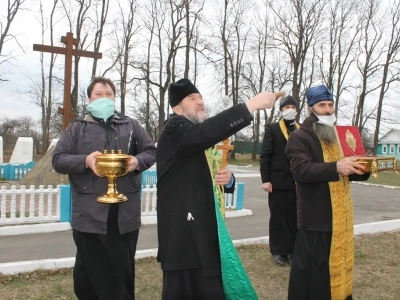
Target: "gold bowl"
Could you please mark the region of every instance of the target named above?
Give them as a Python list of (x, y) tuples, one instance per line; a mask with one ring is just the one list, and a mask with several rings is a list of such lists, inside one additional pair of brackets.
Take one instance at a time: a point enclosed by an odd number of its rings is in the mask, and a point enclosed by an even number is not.
[(117, 191), (116, 186), (116, 178), (124, 176), (128, 173), (129, 162), (130, 156), (126, 154), (121, 154), (121, 150), (118, 150), (118, 153), (114, 153), (113, 149), (109, 155), (105, 149), (103, 154), (95, 155), (96, 163), (95, 163), (98, 174), (102, 176), (107, 177), (109, 182), (108, 187), (107, 193), (97, 198), (97, 201), (104, 203), (117, 203), (127, 201), (127, 197)]

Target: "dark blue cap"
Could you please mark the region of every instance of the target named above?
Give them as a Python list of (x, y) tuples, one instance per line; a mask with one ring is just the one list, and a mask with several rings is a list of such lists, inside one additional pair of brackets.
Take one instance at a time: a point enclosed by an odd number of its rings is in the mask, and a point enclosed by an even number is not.
[(306, 94), (307, 99), (307, 103), (310, 107), (319, 102), (324, 101), (334, 101), (332, 92), (324, 85), (321, 85), (313, 87), (307, 89)]

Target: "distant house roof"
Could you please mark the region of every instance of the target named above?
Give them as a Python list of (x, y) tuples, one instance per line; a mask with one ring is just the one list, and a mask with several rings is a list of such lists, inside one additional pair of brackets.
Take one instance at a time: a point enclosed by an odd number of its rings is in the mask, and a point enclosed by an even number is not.
[(400, 143), (400, 130), (392, 129), (391, 129), (379, 139), (378, 143)]

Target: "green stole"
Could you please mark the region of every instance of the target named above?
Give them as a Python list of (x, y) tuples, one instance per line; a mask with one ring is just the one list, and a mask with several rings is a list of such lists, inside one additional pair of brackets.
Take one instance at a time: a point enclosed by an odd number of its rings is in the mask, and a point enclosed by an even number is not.
[(223, 191), (219, 185), (216, 185), (215, 180), (216, 172), (220, 169), (221, 163), (221, 157), (219, 151), (209, 147), (205, 152), (210, 171), (211, 178), (213, 183), (214, 198), (218, 233), (221, 264), (221, 268), (223, 287), (226, 299), (229, 300), (258, 300), (258, 297), (238, 254), (230, 236), (223, 217), (221, 213), (221, 205), (225, 206), (225, 199)]

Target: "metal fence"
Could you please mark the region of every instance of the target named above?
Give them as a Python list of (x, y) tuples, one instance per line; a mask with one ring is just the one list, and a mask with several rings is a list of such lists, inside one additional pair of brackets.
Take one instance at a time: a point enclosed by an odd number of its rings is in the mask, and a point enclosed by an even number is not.
[(36, 163), (34, 161), (24, 164), (14, 164), (6, 163), (0, 164), (0, 178), (2, 178), (6, 180), (16, 181), (21, 179), (34, 167)]

